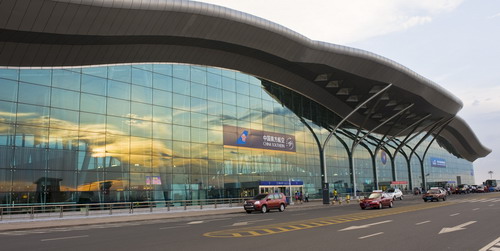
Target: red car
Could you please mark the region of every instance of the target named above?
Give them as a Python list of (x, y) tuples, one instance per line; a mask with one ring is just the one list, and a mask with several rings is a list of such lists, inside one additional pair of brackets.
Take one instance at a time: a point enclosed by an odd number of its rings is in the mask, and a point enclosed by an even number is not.
[(360, 205), (361, 209), (371, 208), (375, 208), (382, 209), (384, 206), (393, 207), (393, 197), (380, 190), (377, 190), (372, 192), (369, 196), (370, 197), (365, 197), (362, 201), (361, 199)]
[(285, 209), (287, 204), (286, 197), (283, 193), (273, 193), (269, 194), (259, 194), (250, 200), (246, 200), (244, 203), (244, 208), (248, 214), (254, 211), (260, 211), (263, 213), (265, 213), (272, 209), (278, 209), (282, 213)]
[(437, 201), (439, 201), (441, 198), (444, 202), (446, 199), (447, 192), (443, 189), (437, 188), (430, 188), (422, 197), (422, 200), (423, 198), (424, 202), (436, 200)]

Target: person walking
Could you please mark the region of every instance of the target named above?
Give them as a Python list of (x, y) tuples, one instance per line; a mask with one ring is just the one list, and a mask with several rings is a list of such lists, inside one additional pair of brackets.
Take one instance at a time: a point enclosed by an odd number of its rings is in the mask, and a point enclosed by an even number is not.
[(338, 193), (336, 189), (334, 189), (333, 193), (334, 201), (338, 201)]
[(309, 202), (309, 195), (307, 191), (305, 194), (305, 202)]

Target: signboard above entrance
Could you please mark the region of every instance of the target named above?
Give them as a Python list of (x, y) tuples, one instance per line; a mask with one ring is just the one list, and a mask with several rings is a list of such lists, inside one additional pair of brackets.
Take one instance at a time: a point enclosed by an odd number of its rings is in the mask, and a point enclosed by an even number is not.
[(223, 139), (224, 145), (242, 147), (261, 149), (275, 150), (292, 152), (296, 152), (296, 148), (295, 137), (291, 135), (249, 129), (225, 125), (223, 127)]

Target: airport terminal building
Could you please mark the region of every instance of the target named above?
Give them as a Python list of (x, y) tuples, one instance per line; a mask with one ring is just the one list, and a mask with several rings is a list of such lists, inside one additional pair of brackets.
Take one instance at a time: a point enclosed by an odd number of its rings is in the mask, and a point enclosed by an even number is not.
[(183, 200), (244, 197), (271, 191), (301, 191), (318, 198), (334, 189), (344, 193), (364, 192), (394, 186), (411, 191), (414, 187), (449, 186), (474, 183), (473, 161), (490, 153), (478, 140), (466, 122), (456, 115), (462, 107), (461, 101), (438, 85), (393, 61), (366, 51), (311, 40), (281, 26), (254, 16), (217, 6), (189, 1), (141, 1), (3, 0), (0, 6), (0, 205)]

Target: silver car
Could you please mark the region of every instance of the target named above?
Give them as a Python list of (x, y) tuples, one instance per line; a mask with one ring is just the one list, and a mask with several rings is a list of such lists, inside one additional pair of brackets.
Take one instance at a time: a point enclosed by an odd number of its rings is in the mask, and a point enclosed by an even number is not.
[(389, 196), (393, 198), (393, 200), (400, 199), (398, 200), (403, 200), (403, 194), (401, 190), (396, 188), (388, 188), (386, 192)]

